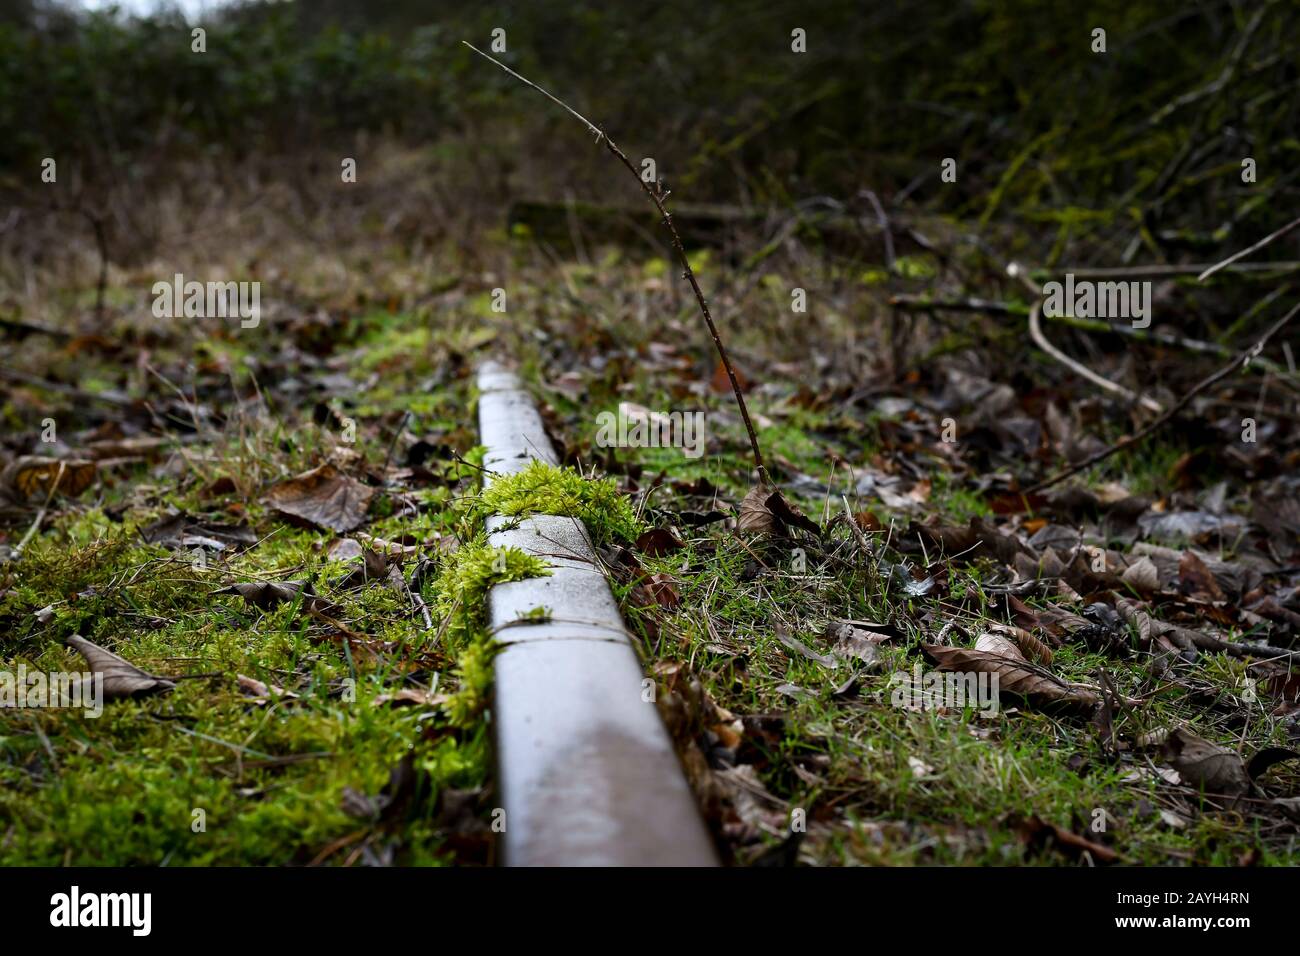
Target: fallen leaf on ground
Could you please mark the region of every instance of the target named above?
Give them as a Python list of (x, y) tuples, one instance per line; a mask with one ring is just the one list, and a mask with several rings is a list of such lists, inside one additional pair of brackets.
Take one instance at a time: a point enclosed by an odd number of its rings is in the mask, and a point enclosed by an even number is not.
[(328, 615), (338, 610), (336, 606), (318, 596), (310, 582), (300, 581), (285, 581), (283, 582), (241, 582), (213, 592), (215, 595), (238, 594), (250, 605), (262, 610), (269, 610), (284, 602), (293, 601), (301, 597), (304, 610), (315, 610)]
[(655, 557), (673, 553), (683, 547), (683, 543), (667, 529), (655, 528), (642, 533), (637, 539), (635, 545), (637, 550), (650, 556)]
[(832, 669), (838, 666), (838, 662), (834, 657), (818, 653), (788, 633), (783, 626), (777, 625), (774, 630), (775, 636), (786, 648), (810, 660), (814, 661)]
[(1036, 665), (986, 651), (922, 643), (921, 651), (942, 671), (988, 673), (998, 675), (999, 693), (1023, 696), (1032, 703), (1042, 705), (1059, 705), (1089, 712), (1099, 704), (1101, 698), (1093, 689), (1068, 683)]
[(1159, 573), (1157, 568), (1150, 558), (1145, 555), (1130, 563), (1119, 579), (1124, 583), (1131, 586), (1140, 593), (1149, 594), (1159, 589)]
[(1022, 652), (1030, 661), (1045, 667), (1050, 667), (1054, 659), (1054, 653), (1047, 645), (1032, 633), (1022, 628), (999, 625), (995, 625), (994, 630), (1000, 633), (1006, 633), (1014, 640)]
[(1017, 644), (1009, 636), (992, 632), (986, 632), (977, 638), (974, 647), (976, 651), (986, 652), (1014, 660), (1028, 661)]
[(103, 676), (103, 695), (106, 700), (144, 696), (154, 693), (175, 688), (174, 682), (148, 673), (136, 667), (121, 657), (77, 635), (67, 638), (66, 644), (79, 652), (93, 673)]
[(371, 582), (383, 580), (389, 573), (391, 563), (387, 555), (363, 546), (359, 555), (348, 560), (353, 568), (344, 576), (330, 587), (338, 589), (347, 589), (361, 587)]
[(1148, 613), (1135, 603), (1123, 598), (1116, 600), (1116, 608), (1123, 620), (1135, 629), (1137, 633), (1140, 646), (1145, 648), (1150, 646), (1153, 634), (1153, 626), (1152, 621)]
[(657, 605), (669, 609), (676, 608), (680, 603), (680, 595), (676, 583), (672, 577), (665, 573), (656, 573), (649, 576), (644, 583), (644, 587)]
[(1224, 601), (1225, 597), (1209, 567), (1191, 550), (1184, 552), (1179, 565), (1180, 586), (1183, 592), (1190, 596), (1198, 596), (1210, 601)]
[(326, 464), (274, 485), (264, 496), (265, 504), (277, 511), (324, 529), (342, 533), (353, 530), (363, 522), (375, 489), (339, 472), (333, 465)]
[(173, 549), (188, 549), (196, 546), (218, 551), (231, 547), (248, 547), (257, 543), (258, 536), (252, 529), (245, 525), (208, 522), (179, 511), (167, 515), (140, 529), (140, 536), (145, 542)]
[(773, 530), (775, 523), (775, 519), (765, 500), (771, 495), (770, 490), (760, 484), (750, 490), (740, 504), (737, 527), (738, 531), (761, 533)]
[(1235, 752), (1198, 736), (1185, 728), (1178, 728), (1170, 733), (1165, 743), (1165, 759), (1180, 775), (1188, 785), (1196, 789), (1237, 797), (1250, 789), (1250, 779), (1242, 758)]
[(815, 535), (820, 534), (820, 528), (796, 506), (787, 501), (778, 490), (769, 495), (764, 502), (769, 512), (784, 526), (791, 526), (799, 528)]
[(879, 643), (890, 635), (878, 635), (844, 623), (830, 625), (827, 629), (827, 636), (834, 641), (832, 652), (835, 657), (845, 660), (858, 659), (869, 665), (875, 664), (879, 658)]
[(271, 685), (243, 674), (237, 674), (237, 682), (239, 687), (253, 698), (255, 703), (263, 703), (270, 702), (280, 699), (294, 699), (299, 696), (292, 692), (287, 691), (276, 685)]
[(71, 459), (55, 459), (38, 456), (22, 456), (11, 462), (0, 476), (0, 490), (12, 500), (42, 503), (54, 493), (75, 497), (85, 491), (94, 481), (96, 474), (95, 462)]

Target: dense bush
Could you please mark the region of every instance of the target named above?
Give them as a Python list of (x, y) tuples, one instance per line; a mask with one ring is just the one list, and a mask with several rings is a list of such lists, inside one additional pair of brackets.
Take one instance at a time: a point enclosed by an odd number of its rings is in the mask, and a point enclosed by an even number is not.
[[(176, 13), (133, 20), (110, 14), (14, 15), (0, 25), (0, 160), (12, 183), (29, 181), (44, 155), (72, 156), (90, 179), (115, 163), (160, 150), (291, 151), (367, 129), (426, 142), (485, 119), (550, 131), (559, 120), (552, 108), (459, 45), (464, 37), (486, 46), (493, 26), (508, 30), (507, 62), (572, 99), (577, 109), (672, 156), (673, 184), (690, 186), (692, 197), (783, 202), (823, 194), (849, 198), (867, 184), (885, 197), (902, 192), (980, 221), (1011, 219), (1059, 236), (1115, 241), (1138, 234), (1152, 248), (1215, 247), (1245, 218), (1262, 226), (1280, 220), (1296, 166), (1300, 16), (1294, 4), (1150, 3), (1110, 0), (1083, 5), (1063, 0), (934, 0), (866, 5), (849, 0), (821, 3), (715, 4), (670, 0), (644, 5), (573, 2), (486, 5), (302, 0), (294, 4), (236, 6), (207, 21), (207, 54), (191, 54), (189, 27)], [(952, 188), (937, 189), (939, 162), (957, 158), (960, 174)], [(1244, 157), (1256, 160), (1259, 183), (1243, 190), (1239, 170)], [(807, 30), (808, 53), (791, 53), (790, 31)], [(1095, 26), (1108, 31), (1105, 54), (1090, 50)]]

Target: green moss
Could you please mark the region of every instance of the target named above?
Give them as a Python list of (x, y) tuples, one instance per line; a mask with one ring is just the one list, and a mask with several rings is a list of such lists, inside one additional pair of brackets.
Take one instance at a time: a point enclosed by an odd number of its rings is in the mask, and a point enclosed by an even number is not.
[(455, 675), (457, 689), (444, 706), (452, 723), (459, 727), (469, 726), (485, 706), (492, 675), (491, 663), (496, 648), (486, 629), (486, 602), (488, 590), (495, 584), (550, 574), (546, 561), (515, 548), (493, 548), (480, 536), (456, 549), (433, 584), (434, 608), (445, 622), (444, 637), (448, 647), (458, 652)]
[[(139, 546), (135, 520), (115, 525), (94, 511), (58, 522), (23, 555), (22, 582), (0, 601), (5, 660), (43, 671), (82, 671), (85, 664), (59, 640), (77, 631), (151, 672), (189, 678), (161, 697), (108, 702), (95, 720), (77, 710), (33, 710), (9, 715), (0, 726), (0, 818), (6, 821), (0, 865), (278, 864), (310, 862), (329, 847), (368, 827), (343, 811), (345, 790), (374, 795), (386, 784), (392, 767), (410, 755), (418, 772), (420, 796), (406, 809), (398, 858), (406, 863), (438, 863), (449, 858), (432, 816), (436, 794), (445, 787), (482, 788), (490, 766), (488, 736), (482, 721), (451, 734), (429, 734), (430, 712), (375, 702), (438, 656), (419, 653), (405, 644), (412, 627), (396, 594), (385, 587), (328, 595), (344, 607), (338, 615), (366, 631), (354, 647), (287, 604), (263, 612), (234, 597), (214, 597), (211, 593), (228, 580), (313, 577), (321, 588), (337, 567), (314, 548), (319, 533), (281, 529), (225, 566), (199, 569), (160, 548)], [(293, 697), (258, 702), (239, 689), (237, 674), (284, 687)], [(44, 624), (30, 612), (46, 604), (56, 604), (54, 619)], [(394, 648), (387, 656), (363, 653), (368, 641)], [(473, 662), (461, 668), (475, 687), (483, 680)]]
[[(97, 720), (71, 708), (5, 712), (0, 728), (0, 865), (266, 865), (346, 862), (363, 845), (392, 846), (399, 864), (438, 864), (457, 858), (435, 818), (438, 794), (448, 788), (479, 790), (489, 785), (490, 731), (480, 715), (491, 675), (491, 646), (482, 627), (483, 594), (492, 582), (544, 571), (541, 562), (518, 553), (504, 555), (502, 572), (493, 567), (493, 553), (462, 530), (467, 509), (455, 506), (462, 480), (478, 471), (454, 461), (429, 463), (447, 484), (412, 490), (421, 513), (378, 517), (366, 530), (390, 538), (471, 537), (462, 554), (447, 557), (424, 590), (461, 602), (444, 643), (423, 639), (408, 599), (390, 587), (332, 590), (345, 568), (327, 557), (328, 533), (294, 528), (271, 518), (256, 499), (268, 482), (314, 464), (327, 435), (307, 422), (263, 419), (236, 435), (217, 436), (184, 477), (164, 492), (143, 484), (147, 470), (104, 492), (104, 508), (69, 508), (50, 519), (0, 581), (0, 652), (6, 667), (81, 672), (85, 662), (61, 642), (75, 632), (154, 673), (179, 679), (174, 690), (156, 697), (108, 702)], [(219, 521), (245, 520), (258, 531), (258, 545), (195, 565), (187, 553), (144, 543), (138, 531), (174, 507)], [(306, 579), (333, 605), (346, 633), (313, 618), (293, 601), (263, 611), (218, 590), (234, 581)], [(349, 794), (376, 795), (403, 760), (414, 768), (417, 786), (397, 816), (361, 820), (343, 810)], [(397, 689), (451, 690), (447, 711), (388, 703)], [(240, 687), (239, 674), (282, 688), (291, 695), (257, 699)], [(407, 365), (390, 373), (396, 383), (429, 375), (424, 358), (406, 355)], [(233, 478), (237, 489), (222, 501), (202, 491), (218, 477)], [(466, 399), (434, 390), (430, 407), (464, 407)], [(374, 459), (385, 454), (388, 442), (359, 443)]]
[(515, 474), (499, 476), (482, 494), (481, 503), (486, 512), (512, 516), (531, 514), (564, 515), (582, 520), (598, 545), (614, 540), (634, 541), (641, 529), (641, 523), (627, 499), (612, 480), (587, 478), (573, 469), (557, 467), (535, 460), (527, 468)]

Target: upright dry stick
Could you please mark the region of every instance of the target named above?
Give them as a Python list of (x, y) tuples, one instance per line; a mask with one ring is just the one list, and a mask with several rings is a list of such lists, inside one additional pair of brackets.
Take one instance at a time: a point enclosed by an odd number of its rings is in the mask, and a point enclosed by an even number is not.
[(737, 376), (718, 331), (671, 216), (664, 203), (667, 194), (660, 187), (659, 183), (651, 184), (644, 181), (632, 162), (604, 131), (554, 95), (466, 41), (461, 41), (471, 50), (493, 63), (507, 73), (545, 96), (584, 124), (608, 150), (634, 177), (661, 215), (683, 268), (683, 274), (690, 284), (722, 364), (728, 376), (749, 440), (760, 484), (770, 484), (758, 441)]

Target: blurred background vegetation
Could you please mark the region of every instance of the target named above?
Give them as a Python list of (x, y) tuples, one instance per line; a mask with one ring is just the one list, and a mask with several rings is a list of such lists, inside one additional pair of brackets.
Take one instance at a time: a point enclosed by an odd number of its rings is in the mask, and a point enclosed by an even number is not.
[[(357, 142), (394, 141), (419, 148), (441, 167), (457, 204), (525, 196), (635, 199), (581, 126), (460, 45), (463, 38), (486, 48), (496, 26), (507, 31), (505, 62), (554, 91), (601, 125), (633, 156), (654, 156), (676, 199), (769, 207), (823, 200), (862, 213), (868, 189), (892, 208), (906, 202), (967, 220), (983, 235), (1000, 229), (1003, 246), (1029, 245), (1037, 261), (1147, 262), (1209, 257), (1263, 234), (1294, 214), (1299, 166), (1300, 5), (1293, 2), (1001, 0), (712, 4), (675, 0), (652, 3), (303, 0), (222, 5), (198, 18), (172, 7), (144, 15), (118, 8), (88, 10), (36, 0), (1, 0), (0, 5), (0, 185), (7, 200), (39, 193), (41, 158), (54, 157), (85, 203), (151, 189), (196, 158), (238, 176), (257, 166), (295, 183), (317, 174), (337, 179), (338, 155), (357, 155)], [(956, 184), (940, 184), (940, 162), (949, 156), (959, 163)], [(190, 28), (205, 27), (207, 53), (191, 52)], [(807, 31), (807, 53), (791, 52), (791, 29)], [(1242, 183), (1241, 163), (1256, 161), (1258, 183)], [(1091, 52), (1096, 27), (1106, 29), (1106, 53)]]

